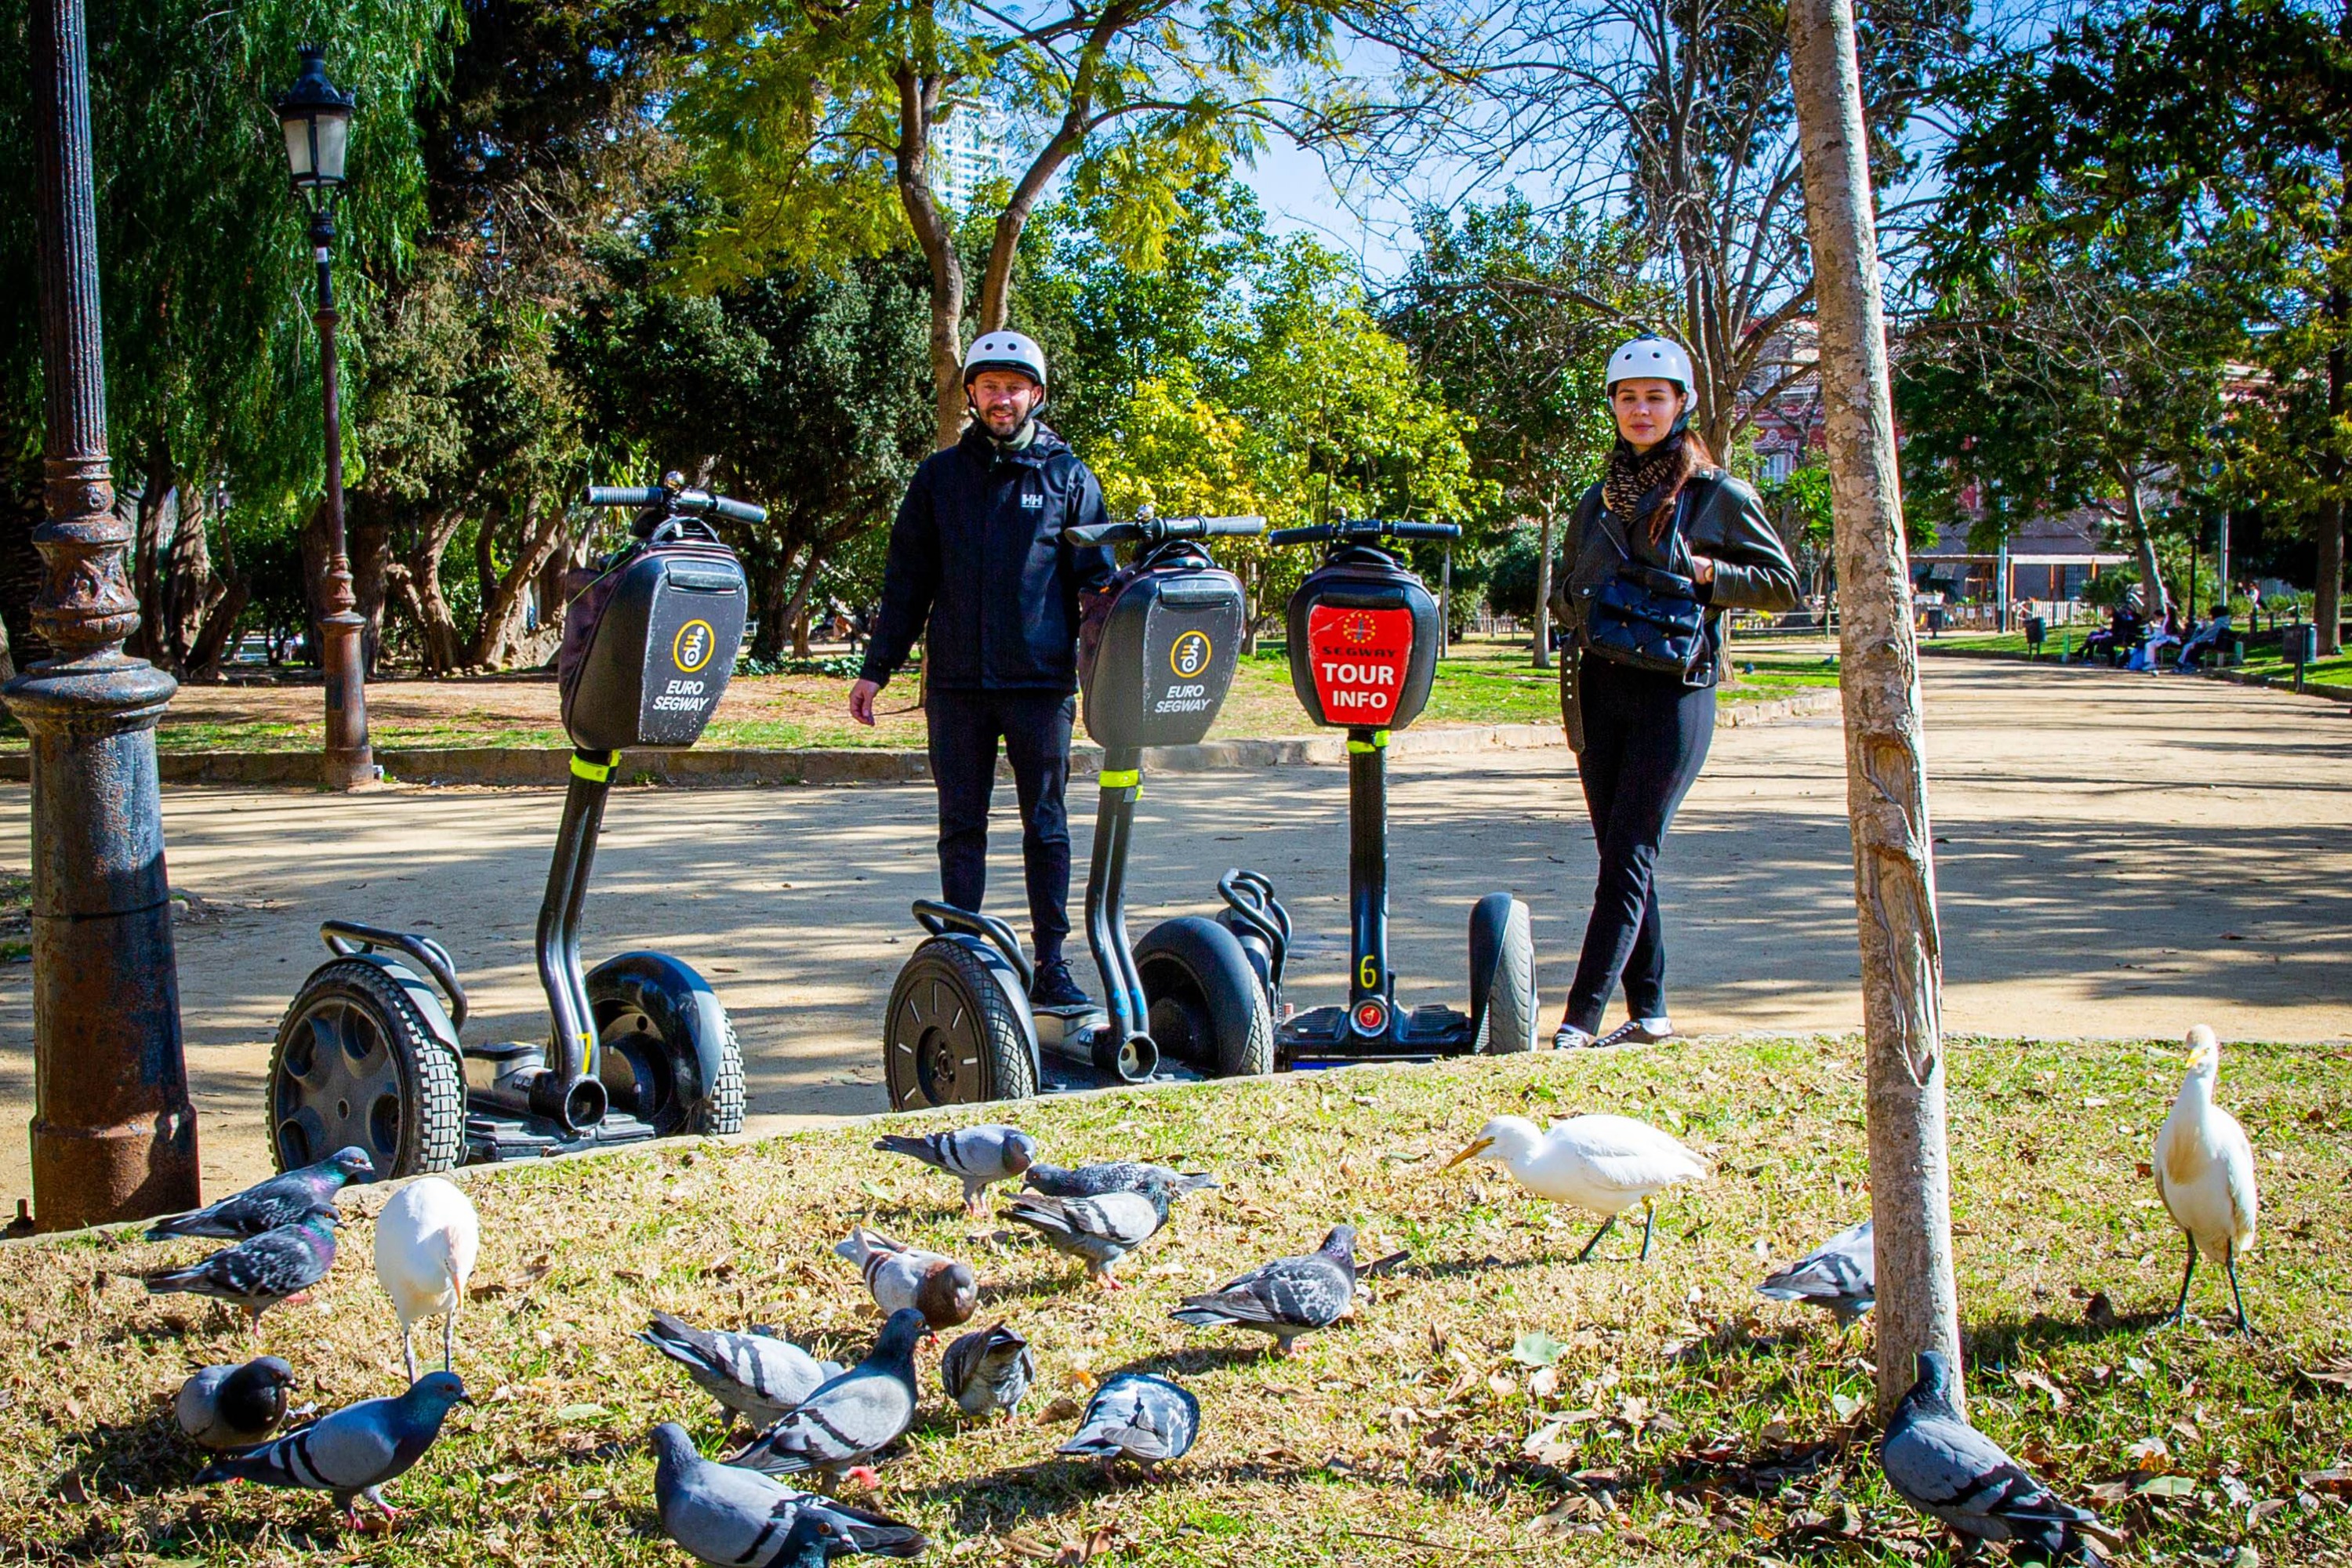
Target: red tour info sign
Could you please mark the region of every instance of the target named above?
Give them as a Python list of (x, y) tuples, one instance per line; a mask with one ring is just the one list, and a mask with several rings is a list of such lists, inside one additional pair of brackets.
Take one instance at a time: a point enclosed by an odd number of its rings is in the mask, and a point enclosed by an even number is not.
[(1380, 728), (1388, 724), (1396, 711), (1412, 654), (1413, 630), (1412, 612), (1407, 607), (1368, 609), (1317, 604), (1309, 608), (1307, 630), (1314, 687), (1327, 723)]

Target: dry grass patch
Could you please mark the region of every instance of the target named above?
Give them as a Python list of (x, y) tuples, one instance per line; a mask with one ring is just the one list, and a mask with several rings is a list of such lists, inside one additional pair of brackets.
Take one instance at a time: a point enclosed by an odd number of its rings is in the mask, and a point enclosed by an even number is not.
[[(646, 1430), (670, 1417), (717, 1445), (716, 1408), (631, 1334), (656, 1306), (707, 1324), (776, 1323), (830, 1356), (861, 1355), (877, 1320), (832, 1243), (856, 1222), (970, 1258), (982, 1276), (982, 1323), (1003, 1315), (1035, 1342), (1042, 1378), (1017, 1419), (970, 1423), (939, 1395), (933, 1347), (920, 1419), (874, 1500), (933, 1532), (932, 1561), (1079, 1560), (1264, 1565), (1456, 1561), (1944, 1563), (1948, 1552), (1887, 1494), (1866, 1454), (1871, 1338), (1753, 1296), (1754, 1280), (1865, 1211), (1856, 1045), (1812, 1040), (1713, 1042), (1625, 1057), (1570, 1056), (1297, 1077), (1014, 1107), (1055, 1162), (1136, 1154), (1217, 1169), (1227, 1187), (1195, 1198), (1123, 1268), (1134, 1289), (1106, 1296), (1030, 1237), (962, 1217), (953, 1181), (869, 1150), (872, 1127), (532, 1168), (473, 1182), (486, 1242), (457, 1366), (480, 1401), (391, 1493), (408, 1517), (390, 1537), (341, 1533), (323, 1499), (238, 1487), (195, 1492), (166, 1400), (189, 1368), (257, 1353), (226, 1317), (117, 1277), (194, 1250), (111, 1235), (0, 1250), (10, 1348), (0, 1406), (0, 1556), (6, 1560), (488, 1565), (683, 1563), (654, 1530)], [(2197, 1325), (2149, 1333), (2177, 1279), (2179, 1239), (2137, 1168), (2179, 1073), (2177, 1047), (1977, 1042), (1954, 1053), (1955, 1207), (1977, 1422), (2132, 1532), (2128, 1561), (2321, 1563), (2347, 1560), (2347, 1113), (2341, 1050), (2239, 1046), (2225, 1057), (2221, 1091), (2261, 1150), (2265, 1234), (2245, 1276), (2262, 1341), (2224, 1338), (2224, 1286), (2200, 1279)], [(1713, 1183), (1662, 1203), (1656, 1255), (1640, 1266), (1621, 1237), (1591, 1266), (1568, 1264), (1591, 1221), (1525, 1199), (1497, 1168), (1433, 1174), (1487, 1114), (1608, 1109), (1657, 1121), (1717, 1161)], [(1179, 1297), (1273, 1254), (1307, 1249), (1339, 1219), (1358, 1223), (1365, 1257), (1408, 1253), (1349, 1321), (1276, 1362), (1256, 1337), (1183, 1329), (1165, 1316)], [(398, 1333), (369, 1267), (371, 1226), (361, 1219), (316, 1302), (271, 1313), (262, 1334), (324, 1406), (395, 1389)], [(1201, 1397), (1205, 1428), (1194, 1454), (1159, 1479), (1111, 1481), (1053, 1455), (1094, 1379), (1137, 1366), (1170, 1372)], [(346, 1203), (372, 1215), (383, 1194), (362, 1189)]]

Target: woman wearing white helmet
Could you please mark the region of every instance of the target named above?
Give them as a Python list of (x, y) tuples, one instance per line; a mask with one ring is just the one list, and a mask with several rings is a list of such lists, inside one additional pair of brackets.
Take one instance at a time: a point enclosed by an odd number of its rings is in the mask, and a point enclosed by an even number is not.
[[(1653, 869), (1668, 824), (1704, 763), (1715, 722), (1715, 691), (1722, 659), (1721, 614), (1725, 609), (1785, 610), (1798, 602), (1797, 574), (1754, 489), (1720, 468), (1687, 422), (1695, 399), (1691, 363), (1679, 343), (1644, 333), (1611, 355), (1606, 384), (1619, 436), (1601, 480), (1582, 497), (1570, 526), (1559, 592), (1575, 640), (1563, 667), (1563, 710), (1600, 855), (1596, 895), (1557, 1047), (1653, 1043), (1673, 1034), (1664, 999), (1664, 947)], [(1631, 1018), (1605, 1036), (1600, 1033), (1607, 1002), (1622, 981)], [(1651, 633), (1654, 615), (1695, 629), (1668, 640)]]

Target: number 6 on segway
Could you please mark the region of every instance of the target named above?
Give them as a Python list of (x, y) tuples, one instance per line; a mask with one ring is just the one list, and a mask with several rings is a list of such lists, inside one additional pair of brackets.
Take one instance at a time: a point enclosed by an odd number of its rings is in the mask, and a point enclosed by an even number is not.
[(569, 605), (559, 663), (563, 722), (576, 751), (537, 928), (537, 961), (552, 1022), (549, 1042), (461, 1047), (467, 1002), (446, 950), (434, 939), (338, 919), (320, 926), (331, 959), (310, 974), (281, 1022), (268, 1076), (268, 1118), (278, 1168), (302, 1166), (348, 1144), (368, 1149), (380, 1173), (394, 1177), (478, 1162), (559, 1153), (675, 1134), (740, 1131), (745, 1102), (741, 1058), (731, 1023), (710, 987), (686, 963), (659, 951), (623, 952), (583, 974), (578, 928), (613, 770), (622, 748), (687, 748), (698, 740), (730, 681), (749, 599), (740, 563), (703, 519), (763, 520), (763, 509), (689, 489), (672, 472), (656, 488), (591, 488), (587, 505), (638, 507), (634, 540)]

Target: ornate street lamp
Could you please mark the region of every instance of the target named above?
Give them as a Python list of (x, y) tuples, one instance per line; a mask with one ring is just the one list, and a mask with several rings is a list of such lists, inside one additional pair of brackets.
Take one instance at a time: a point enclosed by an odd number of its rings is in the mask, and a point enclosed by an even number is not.
[(345, 538), (338, 368), (334, 331), (339, 317), (333, 302), (331, 269), (334, 204), (344, 182), (345, 156), (354, 99), (328, 81), (320, 47), (307, 45), (299, 49), (302, 64), (298, 81), (277, 103), (293, 185), (310, 217), (309, 234), (318, 271), (318, 304), (313, 315), (321, 348), (325, 445), (325, 502), (330, 544), (321, 658), (326, 687), (325, 781), (329, 788), (348, 789), (375, 778), (368, 731), (361, 640), (365, 620), (357, 613)]
[(121, 652), (139, 614), (122, 563), (131, 531), (117, 513), (107, 443), (86, 39), (81, 0), (33, 0), (26, 38), (33, 88), (40, 330), (45, 390), (45, 520), (31, 534), (45, 571), (31, 618), (52, 652), (6, 684), (5, 703), (30, 735), (33, 1031), (36, 1113), (29, 1131), (32, 1181), (39, 1226), (54, 1230), (184, 1210), (200, 1203), (197, 1121), (187, 1089), (153, 731), (176, 685), (169, 676)]

